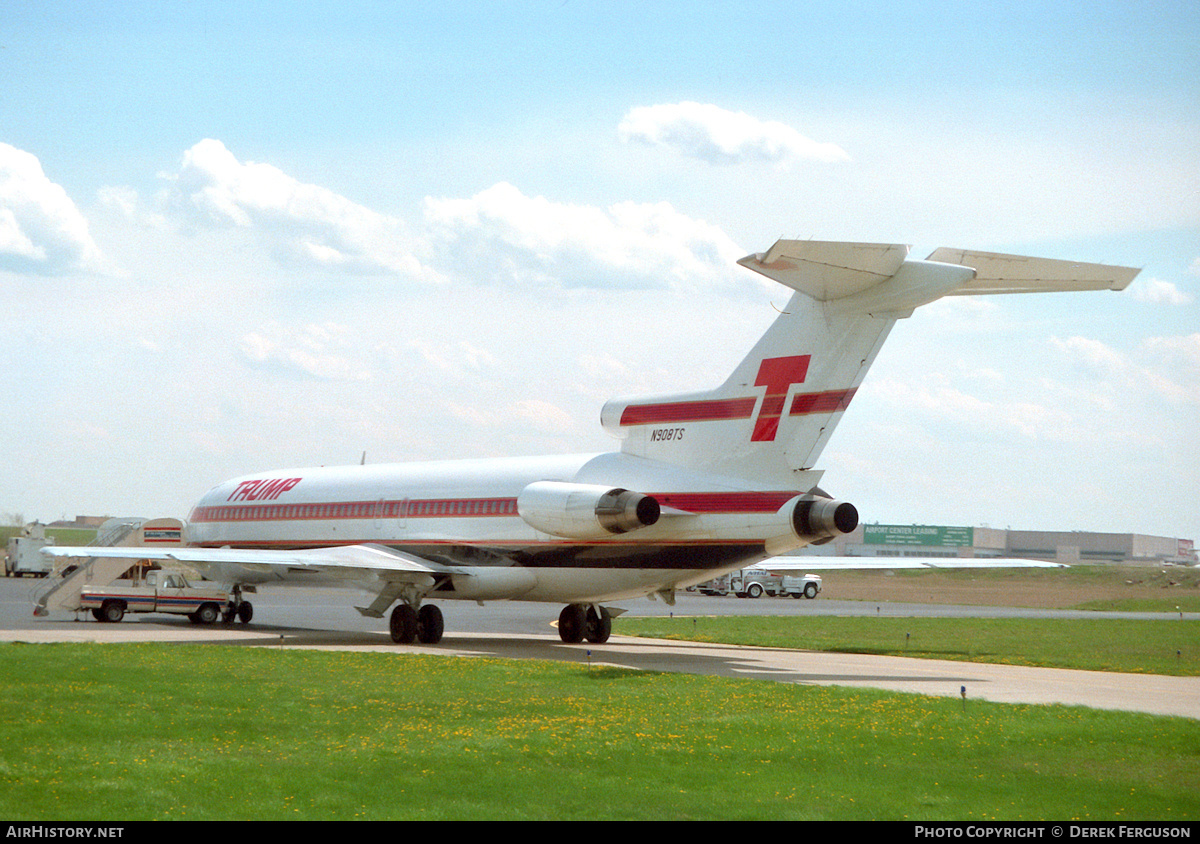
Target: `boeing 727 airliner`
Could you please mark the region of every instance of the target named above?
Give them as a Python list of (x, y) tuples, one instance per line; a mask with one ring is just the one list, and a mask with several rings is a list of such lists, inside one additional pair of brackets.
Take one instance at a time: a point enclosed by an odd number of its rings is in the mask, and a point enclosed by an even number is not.
[(615, 399), (602, 408), (602, 424), (621, 444), (618, 452), (594, 455), (290, 469), (235, 478), (208, 491), (190, 512), (181, 548), (47, 548), (51, 556), (146, 559), (185, 564), (240, 591), (259, 583), (343, 581), (363, 588), (371, 599), (359, 611), (381, 619), (388, 611), (393, 641), (437, 643), (444, 633), (439, 600), (517, 600), (564, 603), (557, 627), (563, 642), (605, 642), (611, 632), (610, 602), (655, 595), (673, 604), (674, 592), (738, 568), (855, 530), (857, 509), (822, 492), (818, 459), (893, 325), (921, 306), (948, 295), (1124, 289), (1138, 273), (1137, 269), (940, 248), (923, 261), (909, 259), (905, 245), (782, 240), (739, 263), (795, 291), (776, 320), (723, 384), (707, 392)]

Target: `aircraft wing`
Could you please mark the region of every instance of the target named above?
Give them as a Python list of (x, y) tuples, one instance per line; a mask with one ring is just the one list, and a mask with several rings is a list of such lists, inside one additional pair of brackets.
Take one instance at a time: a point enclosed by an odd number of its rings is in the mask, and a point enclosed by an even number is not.
[(807, 572), (839, 570), (946, 569), (995, 568), (1066, 568), (1065, 564), (1030, 559), (1012, 558), (877, 557), (794, 556), (771, 558), (755, 566), (774, 574), (791, 574)]
[(262, 580), (287, 579), (288, 575), (321, 575), (342, 579), (352, 579), (374, 576), (384, 580), (401, 581), (448, 573), (450, 569), (414, 556), (376, 545), (363, 544), (295, 550), (174, 547), (170, 548), (126, 547), (77, 547), (49, 546), (43, 549), (43, 554), (56, 558), (81, 559), (93, 558), (151, 560), (161, 563), (181, 563), (215, 575), (217, 579), (242, 580), (228, 575), (231, 569), (263, 575)]

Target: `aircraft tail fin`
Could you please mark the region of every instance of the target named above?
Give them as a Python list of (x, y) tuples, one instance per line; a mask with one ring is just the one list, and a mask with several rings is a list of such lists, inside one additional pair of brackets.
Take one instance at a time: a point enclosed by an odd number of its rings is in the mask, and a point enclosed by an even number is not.
[(814, 465), (896, 320), (910, 316), (915, 308), (948, 295), (1124, 289), (1138, 273), (1137, 269), (940, 248), (925, 261), (909, 260), (906, 245), (779, 240), (766, 252), (749, 256), (737, 262), (795, 290), (787, 306), (723, 385), (711, 391), (646, 398), (615, 399), (606, 405), (601, 417), (606, 431), (622, 440), (622, 452), (774, 487), (809, 489)]

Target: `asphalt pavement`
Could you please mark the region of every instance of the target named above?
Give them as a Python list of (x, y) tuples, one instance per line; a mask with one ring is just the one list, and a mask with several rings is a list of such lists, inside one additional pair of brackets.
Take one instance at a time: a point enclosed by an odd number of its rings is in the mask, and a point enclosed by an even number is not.
[[(254, 595), (255, 617), (251, 624), (196, 626), (182, 618), (163, 615), (130, 616), (118, 625), (95, 622), (88, 613), (59, 613), (36, 619), (31, 611), (41, 580), (0, 578), (0, 641), (45, 642), (67, 641), (94, 642), (153, 641), (453, 655), (544, 659), (577, 663), (583, 668), (609, 664), (641, 670), (674, 671), (795, 683), (865, 687), (949, 697), (1015, 703), (1062, 704), (1200, 718), (1200, 678), (1034, 668), (976, 663), (661, 641), (615, 636), (605, 645), (564, 645), (554, 629), (559, 606), (496, 601), (482, 606), (464, 602), (440, 602), (446, 618), (446, 635), (438, 646), (397, 646), (390, 641), (385, 620), (362, 617), (352, 606), (365, 603), (360, 592), (341, 589), (282, 587)], [(1110, 613), (844, 601), (722, 598), (686, 593), (672, 606), (643, 599), (619, 603), (630, 615), (692, 617), (711, 615), (871, 615), (901, 617), (1116, 617)], [(1160, 618), (1161, 614), (1137, 613), (1122, 616)]]

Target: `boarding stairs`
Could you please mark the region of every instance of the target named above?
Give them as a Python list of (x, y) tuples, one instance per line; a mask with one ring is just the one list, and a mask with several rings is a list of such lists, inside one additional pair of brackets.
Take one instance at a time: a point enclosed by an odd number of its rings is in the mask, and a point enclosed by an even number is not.
[[(79, 612), (81, 608), (81, 596), (85, 587), (97, 587), (106, 586), (118, 579), (132, 566), (129, 559), (117, 559), (98, 556), (89, 558), (81, 563), (61, 564), (51, 573), (35, 597), (34, 616), (46, 616), (52, 610)], [(141, 518), (111, 519), (101, 527), (92, 546), (111, 547), (135, 547), (143, 544), (143, 527), (148, 521)]]

